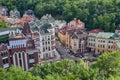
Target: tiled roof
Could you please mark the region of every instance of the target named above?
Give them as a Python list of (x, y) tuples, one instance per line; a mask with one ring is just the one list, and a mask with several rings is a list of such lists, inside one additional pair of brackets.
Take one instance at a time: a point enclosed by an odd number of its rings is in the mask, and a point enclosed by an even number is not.
[(79, 29), (75, 29), (73, 30), (69, 30), (67, 31), (69, 36), (71, 36), (73, 38), (78, 38), (79, 35), (85, 33)]
[(103, 38), (111, 38), (116, 39), (114, 38), (119, 38), (119, 37), (116, 33), (108, 32), (99, 32), (96, 37)]
[(24, 16), (26, 17), (22, 17), (22, 18), (18, 20), (17, 24), (25, 25), (23, 24), (26, 22), (28, 22), (35, 19), (35, 17), (31, 16)]
[(100, 32), (104, 32), (103, 31), (102, 29), (94, 29), (88, 32), (92, 33), (96, 33), (96, 34)]

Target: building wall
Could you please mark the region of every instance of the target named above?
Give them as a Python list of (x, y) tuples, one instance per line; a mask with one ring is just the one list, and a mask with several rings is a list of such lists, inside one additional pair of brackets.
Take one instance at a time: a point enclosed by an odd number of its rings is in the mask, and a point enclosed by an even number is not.
[(64, 45), (66, 45), (66, 38), (67, 40), (66, 34), (62, 34), (61, 32), (58, 32), (58, 36), (60, 40), (60, 42)]
[(70, 49), (75, 53), (85, 53), (86, 51), (87, 37), (87, 33), (80, 34), (76, 35), (78, 36), (78, 38), (74, 38), (67, 33), (67, 39), (66, 44), (67, 42), (67, 47)]
[(55, 42), (55, 34), (43, 34), (45, 35), (40, 35), (40, 39), (38, 40), (40, 40), (39, 45), (40, 43), (40, 48), (39, 59), (38, 57), (39, 61), (44, 60), (50, 59), (55, 57), (56, 55)]
[(87, 42), (87, 47), (94, 51), (96, 54), (101, 53), (107, 52), (114, 51), (116, 46), (115, 44), (120, 41), (117, 39), (110, 39), (98, 38), (89, 36), (87, 41), (88, 43)]

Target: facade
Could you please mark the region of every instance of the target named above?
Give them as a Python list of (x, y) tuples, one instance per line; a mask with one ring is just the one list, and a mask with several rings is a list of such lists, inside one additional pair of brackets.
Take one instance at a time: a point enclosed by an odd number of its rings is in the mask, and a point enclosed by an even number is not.
[(60, 29), (58, 31), (58, 36), (60, 40), (63, 45), (66, 45), (67, 37), (66, 32), (69, 30), (73, 30), (77, 29), (85, 31), (85, 24), (81, 21), (78, 19), (78, 21), (75, 17), (73, 20), (69, 22), (66, 26), (64, 26)]
[(100, 32), (96, 33), (96, 35), (91, 35), (89, 34), (87, 43), (87, 47), (91, 50), (90, 51), (96, 52), (94, 53), (99, 54), (106, 52), (110, 52), (116, 50), (116, 44), (120, 41), (119, 37), (116, 33), (104, 32)]
[(3, 16), (7, 16), (9, 14), (7, 12), (8, 10), (6, 6), (1, 6), (0, 9), (0, 15)]
[[(22, 31), (18, 29), (16, 30), (10, 31), (9, 34), (8, 44), (4, 45), (6, 44), (3, 42), (0, 44), (3, 46), (5, 46), (1, 48), (1, 52), (2, 52), (1, 54), (5, 53), (4, 54), (4, 56), (7, 57), (6, 60), (6, 67), (5, 66), (3, 63), (5, 62), (1, 62), (2, 64), (1, 66), (4, 68), (6, 68), (12, 66), (10, 65), (18, 66), (24, 69), (24, 70), (28, 70), (30, 68), (35, 64), (38, 63), (38, 50), (35, 48), (34, 43), (34, 37), (32, 32), (28, 24), (29, 23), (25, 23), (23, 29), (22, 27)], [(2, 58), (1, 56), (0, 60)]]
[(64, 27), (65, 25), (66, 27), (66, 22), (61, 20), (55, 20), (54, 24), (53, 22), (55, 28), (55, 32), (58, 33), (58, 31)]
[(68, 48), (72, 50), (75, 54), (78, 53), (84, 53), (88, 50), (86, 50), (87, 45), (86, 47), (87, 41), (87, 33), (85, 31), (78, 29), (74, 29), (76, 30), (68, 30), (66, 34), (67, 35), (67, 39), (66, 44)]
[(64, 45), (66, 45), (67, 38), (66, 34), (67, 28), (67, 26), (66, 26), (61, 29), (59, 31), (57, 35), (58, 35), (60, 42)]
[(63, 44), (70, 49), (75, 53), (82, 53), (86, 52), (86, 47), (87, 41), (86, 43), (87, 39), (87, 32), (85, 30), (85, 24), (81, 21), (78, 19), (78, 20), (75, 18), (67, 24), (68, 25), (59, 30), (58, 35), (59, 38), (62, 44)]
[(17, 10), (11, 10), (10, 13), (9, 13), (11, 18), (20, 18), (20, 12)]
[[(50, 60), (59, 58), (58, 52), (56, 51), (55, 44), (56, 46), (55, 37), (55, 29), (53, 24), (48, 21), (48, 22), (47, 23), (46, 19), (49, 20), (50, 17), (50, 15), (45, 15), (47, 16), (43, 16), (42, 19), (39, 20), (37, 19), (33, 21), (30, 21), (29, 24), (30, 24), (35, 36), (35, 45), (38, 50), (39, 48), (39, 55), (38, 53), (39, 58), (38, 56), (39, 60), (39, 62), (45, 61), (46, 60)], [(49, 18), (47, 18), (48, 16)]]
[(89, 30), (87, 41), (87, 46), (90, 52), (91, 51), (95, 51), (95, 46), (96, 42), (94, 41), (96, 41), (96, 37), (99, 32), (103, 32), (103, 30), (99, 29), (94, 29), (90, 31)]
[(57, 52), (55, 46), (55, 31), (52, 25), (50, 24), (45, 24), (39, 28), (39, 40), (40, 48), (39, 61), (51, 59), (53, 59), (57, 57)]

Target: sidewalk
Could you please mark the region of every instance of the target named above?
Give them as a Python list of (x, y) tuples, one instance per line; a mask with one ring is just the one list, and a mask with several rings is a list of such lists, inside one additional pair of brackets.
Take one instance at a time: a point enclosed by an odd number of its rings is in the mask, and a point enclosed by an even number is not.
[(52, 58), (54, 59), (42, 60), (38, 62), (41, 63), (42, 63), (55, 61), (60, 61), (61, 59), (59, 54), (56, 50), (56, 57)]

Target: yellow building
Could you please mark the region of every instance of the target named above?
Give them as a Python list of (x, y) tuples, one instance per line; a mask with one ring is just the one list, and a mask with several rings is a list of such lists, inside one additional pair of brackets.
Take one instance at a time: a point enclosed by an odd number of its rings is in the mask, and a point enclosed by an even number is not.
[(100, 54), (101, 53), (115, 51), (116, 49), (116, 44), (120, 41), (119, 37), (116, 33), (104, 32), (99, 32), (99, 33), (93, 36), (94, 35), (90, 35), (89, 34), (88, 39), (87, 43), (88, 41), (87, 46), (87, 47), (91, 49), (92, 52), (93, 50), (96, 54)]
[(58, 36), (60, 40), (60, 42), (64, 45), (66, 45), (66, 39), (67, 39), (66, 35), (66, 31), (67, 27), (65, 27), (59, 30), (61, 31), (58, 32)]

